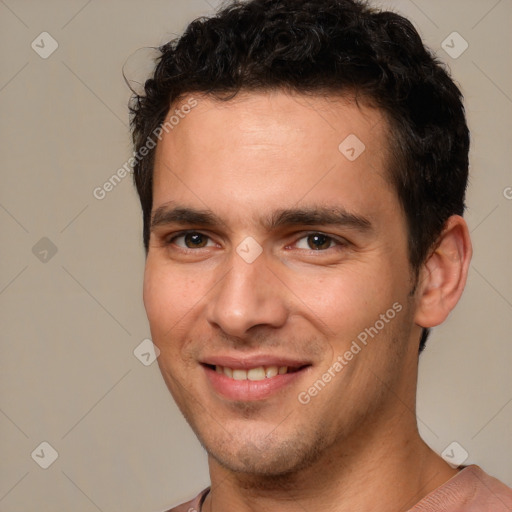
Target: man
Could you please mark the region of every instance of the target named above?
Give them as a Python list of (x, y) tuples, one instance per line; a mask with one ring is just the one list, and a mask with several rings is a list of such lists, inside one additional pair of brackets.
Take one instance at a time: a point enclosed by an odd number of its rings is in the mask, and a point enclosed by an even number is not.
[(329, 511), (512, 511), (512, 491), (475, 465), (453, 468), (429, 448), (418, 435), (415, 411), (418, 353), (423, 349), (430, 329), (444, 321), (462, 294), (471, 257), (471, 244), (463, 213), (468, 170), (469, 137), (459, 89), (425, 48), (411, 23), (396, 14), (377, 11), (356, 0), (254, 0), (228, 6), (212, 18), (193, 21), (182, 37), (163, 46), (155, 72), (131, 107), (136, 154), (134, 175), (144, 214), (144, 241), (147, 254), (143, 297), (162, 375), (177, 404), (208, 453), (211, 487), (173, 511), (221, 512), (322, 510)]

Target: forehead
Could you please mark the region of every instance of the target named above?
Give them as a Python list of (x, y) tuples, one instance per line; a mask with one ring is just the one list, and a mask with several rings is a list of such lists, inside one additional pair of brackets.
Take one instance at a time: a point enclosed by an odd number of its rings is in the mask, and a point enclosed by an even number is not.
[(365, 209), (367, 216), (376, 201), (397, 201), (386, 177), (388, 154), (387, 136), (388, 124), (379, 110), (357, 104), (349, 97), (294, 95), (280, 91), (266, 92), (245, 92), (231, 100), (223, 101), (206, 96), (195, 96), (192, 109), (182, 107), (191, 103), (189, 96), (173, 106), (168, 116), (175, 115), (173, 128), (165, 133), (156, 150), (153, 197), (153, 210), (170, 201), (185, 201), (202, 207), (223, 209), (228, 204), (230, 216), (235, 208), (242, 214), (246, 210), (290, 207), (299, 203), (335, 203), (350, 211)]

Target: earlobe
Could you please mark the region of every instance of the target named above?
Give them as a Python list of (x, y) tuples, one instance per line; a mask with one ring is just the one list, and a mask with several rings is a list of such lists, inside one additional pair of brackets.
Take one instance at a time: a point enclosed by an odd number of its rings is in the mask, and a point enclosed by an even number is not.
[(435, 249), (424, 264), (420, 272), (416, 295), (417, 299), (417, 306), (415, 316), (415, 323), (422, 327), (433, 327), (442, 323), (448, 316), (459, 300), (464, 289), (472, 254), (472, 246), (466, 222), (461, 216), (455, 215), (448, 219)]

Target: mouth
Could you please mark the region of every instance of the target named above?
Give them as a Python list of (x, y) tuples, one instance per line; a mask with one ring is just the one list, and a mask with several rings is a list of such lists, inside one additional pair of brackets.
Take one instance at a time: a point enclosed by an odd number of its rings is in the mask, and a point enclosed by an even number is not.
[(312, 364), (307, 363), (300, 363), (290, 362), (286, 364), (282, 361), (263, 364), (257, 364), (234, 362), (230, 364), (215, 362), (201, 363), (210, 384), (214, 391), (224, 399), (239, 401), (263, 400), (283, 389), (289, 387), (308, 371)]
[(242, 368), (231, 368), (227, 366), (215, 365), (205, 365), (220, 374), (224, 375), (231, 379), (239, 381), (247, 380), (254, 381), (261, 381), (265, 379), (269, 379), (277, 376), (278, 375), (283, 375), (300, 371), (303, 367), (273, 366), (260, 366), (246, 369)]

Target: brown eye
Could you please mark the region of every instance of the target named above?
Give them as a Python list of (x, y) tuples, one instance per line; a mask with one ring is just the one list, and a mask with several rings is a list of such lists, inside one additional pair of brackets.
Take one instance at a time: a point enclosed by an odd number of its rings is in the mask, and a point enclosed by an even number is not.
[(214, 245), (208, 236), (198, 232), (189, 232), (173, 237), (169, 242), (179, 247), (187, 249), (196, 249)]
[(307, 236), (307, 243), (309, 248), (313, 250), (322, 250), (329, 249), (333, 240), (329, 236), (319, 233), (315, 233), (317, 234), (312, 234)]
[(208, 237), (200, 233), (189, 233), (184, 236), (184, 241), (187, 248), (201, 248), (206, 246), (208, 241)]

